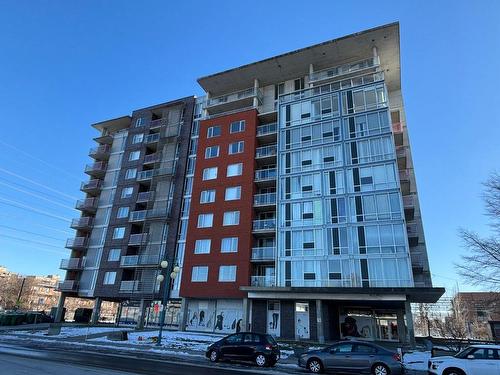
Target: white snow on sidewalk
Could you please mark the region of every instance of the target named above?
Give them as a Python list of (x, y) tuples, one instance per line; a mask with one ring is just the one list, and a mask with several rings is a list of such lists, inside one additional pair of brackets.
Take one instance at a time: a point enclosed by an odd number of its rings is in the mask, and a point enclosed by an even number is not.
[[(52, 337), (65, 338), (84, 336), (115, 331), (130, 330), (130, 328), (122, 329), (124, 328), (108, 327), (66, 327), (62, 326), (60, 334)], [(24, 335), (31, 336), (36, 336), (40, 337), (47, 336), (48, 329), (42, 330), (35, 330), (37, 331), (28, 330), (12, 331), (8, 334)]]

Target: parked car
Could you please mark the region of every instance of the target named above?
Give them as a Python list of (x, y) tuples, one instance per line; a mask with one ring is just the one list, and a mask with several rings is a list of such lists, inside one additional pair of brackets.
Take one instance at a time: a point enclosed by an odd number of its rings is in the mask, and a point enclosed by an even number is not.
[(230, 360), (253, 361), (258, 367), (270, 366), (274, 366), (280, 357), (280, 351), (279, 346), (276, 341), (271, 335), (247, 332), (229, 335), (214, 343), (207, 347), (206, 356), (212, 362), (216, 362), (220, 360)]
[(319, 373), (325, 371), (360, 374), (365, 373), (376, 375), (396, 375), (403, 374), (403, 366), (401, 362), (401, 358), (399, 354), (369, 342), (349, 340), (351, 341), (341, 341), (320, 350), (315, 350), (304, 353), (299, 356), (298, 365), (314, 373)]
[(431, 357), (428, 363), (428, 370), (429, 374), (444, 375), (496, 375), (500, 374), (500, 345), (488, 345), (471, 345), (454, 356)]

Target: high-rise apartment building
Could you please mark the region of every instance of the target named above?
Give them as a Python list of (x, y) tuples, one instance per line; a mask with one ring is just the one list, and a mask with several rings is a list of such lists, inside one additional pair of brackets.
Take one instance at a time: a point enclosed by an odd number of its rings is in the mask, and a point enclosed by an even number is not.
[[(93, 208), (76, 222), (84, 221), (74, 242), (70, 269), (63, 285), (69, 293), (104, 299), (148, 302), (159, 298), (156, 278), (162, 258), (180, 268), (180, 276), (171, 283), (169, 304), (182, 307), (179, 318), (180, 329), (215, 332), (230, 332), (249, 329), (289, 339), (331, 340), (353, 335), (382, 340), (412, 341), (413, 333), (410, 302), (435, 302), (445, 290), (432, 287), (401, 91), (399, 44), (399, 26), (396, 22), (198, 79), (207, 96), (200, 98), (190, 98), (139, 111), (127, 117), (94, 125), (104, 133), (97, 140), (107, 152), (92, 152), (98, 161), (86, 171), (96, 178), (89, 181), (88, 198), (78, 205)], [(180, 133), (166, 130), (181, 122)]]

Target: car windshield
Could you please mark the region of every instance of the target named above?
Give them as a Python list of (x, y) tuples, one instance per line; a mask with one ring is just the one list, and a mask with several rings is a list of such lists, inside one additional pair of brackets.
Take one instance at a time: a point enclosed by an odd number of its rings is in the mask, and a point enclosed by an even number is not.
[(470, 347), (464, 349), (455, 355), (454, 357), (462, 359), (466, 358), (467, 356), (474, 348)]

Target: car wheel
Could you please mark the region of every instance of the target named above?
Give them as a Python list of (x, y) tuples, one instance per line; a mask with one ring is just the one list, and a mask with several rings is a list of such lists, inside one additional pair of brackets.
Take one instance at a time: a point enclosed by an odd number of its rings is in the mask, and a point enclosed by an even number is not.
[(267, 365), (267, 358), (262, 354), (257, 354), (255, 358), (255, 362), (259, 367), (263, 367)]
[(372, 374), (375, 375), (388, 375), (390, 372), (388, 368), (388, 367), (383, 364), (379, 363), (380, 364), (375, 364), (372, 369)]
[(320, 360), (315, 358), (311, 359), (310, 359), (307, 364), (307, 368), (310, 372), (315, 373), (319, 373), (323, 372), (323, 366)]
[(217, 351), (216, 350), (212, 350), (210, 353), (210, 354), (209, 358), (211, 362), (217, 362), (219, 359), (219, 355)]
[(465, 375), (465, 373), (461, 370), (456, 368), (452, 368), (450, 369), (446, 369), (443, 371), (443, 375)]

